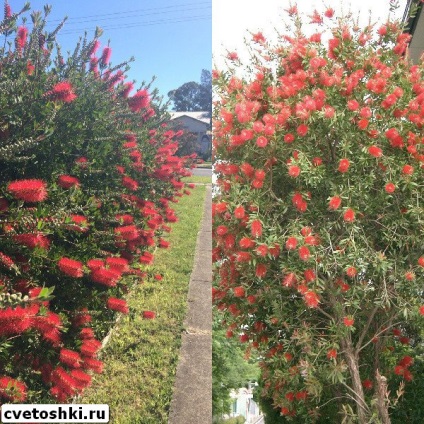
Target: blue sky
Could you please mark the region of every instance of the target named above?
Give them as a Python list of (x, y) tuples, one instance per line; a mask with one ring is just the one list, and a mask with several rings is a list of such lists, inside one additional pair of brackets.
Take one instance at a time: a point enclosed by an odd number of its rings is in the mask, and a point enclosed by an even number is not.
[[(58, 36), (58, 40), (64, 52), (74, 49), (79, 38), (86, 30), (91, 38), (97, 25), (102, 27), (104, 32), (100, 40), (103, 46), (107, 45), (109, 39), (112, 51), (111, 61), (114, 66), (134, 56), (135, 62), (130, 63), (131, 69), (127, 74), (127, 80), (135, 80), (139, 85), (143, 81), (150, 82), (152, 77), (157, 76), (153, 85), (167, 101), (167, 93), (186, 82), (193, 81), (200, 82), (201, 69), (211, 69), (212, 28), (211, 19), (212, 0), (143, 0), (139, 1), (129, 0), (74, 0), (70, 1), (58, 0), (30, 0), (32, 10), (42, 10), (45, 4), (52, 5), (52, 11), (48, 18), (48, 29), (53, 29), (65, 15), (68, 19)], [(13, 12), (19, 10), (24, 6), (25, 0), (8, 0)]]

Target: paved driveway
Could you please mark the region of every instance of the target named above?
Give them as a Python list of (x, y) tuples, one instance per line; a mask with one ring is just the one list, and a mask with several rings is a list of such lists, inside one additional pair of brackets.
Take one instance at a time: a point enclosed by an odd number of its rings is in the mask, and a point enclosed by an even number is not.
[(193, 175), (198, 176), (207, 176), (211, 177), (212, 175), (212, 169), (202, 168), (196, 168), (192, 170)]

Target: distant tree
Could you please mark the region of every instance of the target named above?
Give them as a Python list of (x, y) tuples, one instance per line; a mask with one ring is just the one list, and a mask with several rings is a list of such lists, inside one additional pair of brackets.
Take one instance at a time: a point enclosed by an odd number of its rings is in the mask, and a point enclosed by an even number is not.
[(168, 95), (173, 104), (173, 110), (178, 111), (208, 111), (211, 115), (212, 103), (212, 94), (211, 75), (210, 71), (203, 69), (201, 75), (201, 82), (199, 83), (193, 81), (185, 83), (178, 88), (169, 92)]
[(212, 376), (213, 380), (212, 387), (212, 412), (214, 417), (219, 417), (229, 412), (231, 404), (230, 393), (231, 389), (237, 389), (245, 386), (249, 381), (256, 381), (259, 377), (259, 369), (257, 363), (248, 361), (244, 358), (244, 352), (235, 339), (229, 336), (222, 328), (216, 318), (213, 322), (212, 353)]

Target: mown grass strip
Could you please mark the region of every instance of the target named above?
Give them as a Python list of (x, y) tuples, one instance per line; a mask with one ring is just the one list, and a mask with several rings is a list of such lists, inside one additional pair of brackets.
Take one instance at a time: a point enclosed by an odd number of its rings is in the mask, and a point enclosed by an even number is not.
[[(203, 212), (206, 186), (197, 186), (192, 192), (192, 196), (184, 196), (175, 207), (179, 220), (174, 226), (169, 238), (172, 246), (168, 249), (159, 249), (155, 256), (155, 264), (148, 270), (150, 274), (160, 274), (164, 277), (160, 282), (151, 277), (135, 288), (128, 297), (131, 313), (120, 320), (102, 354), (104, 365), (104, 372), (100, 376), (96, 376), (91, 387), (86, 391), (79, 403), (107, 403), (110, 407), (112, 424), (159, 424), (167, 422), (170, 402), (171, 402), (184, 319), (186, 314), (188, 286), (192, 270), (198, 231)], [(154, 311), (157, 317), (153, 320), (143, 319), (143, 312), (147, 310)]]
[(195, 175), (192, 176), (183, 178), (182, 181), (186, 183), (190, 183), (207, 184), (211, 184), (212, 180), (213, 179), (209, 176), (193, 176)]

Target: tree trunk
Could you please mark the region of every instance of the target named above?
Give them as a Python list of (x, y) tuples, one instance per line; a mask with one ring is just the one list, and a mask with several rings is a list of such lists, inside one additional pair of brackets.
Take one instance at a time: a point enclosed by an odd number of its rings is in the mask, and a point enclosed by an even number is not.
[(367, 407), (366, 403), (362, 384), (359, 371), (359, 362), (357, 353), (355, 353), (352, 344), (350, 340), (345, 340), (344, 347), (346, 361), (347, 363), (352, 381), (353, 396), (354, 400), (355, 400), (358, 418), (358, 422), (361, 424), (368, 424), (367, 415)]
[(375, 374), (376, 380), (376, 384), (377, 406), (378, 410), (382, 424), (392, 424), (389, 416), (388, 407), (387, 381), (385, 377), (381, 375), (377, 369)]

